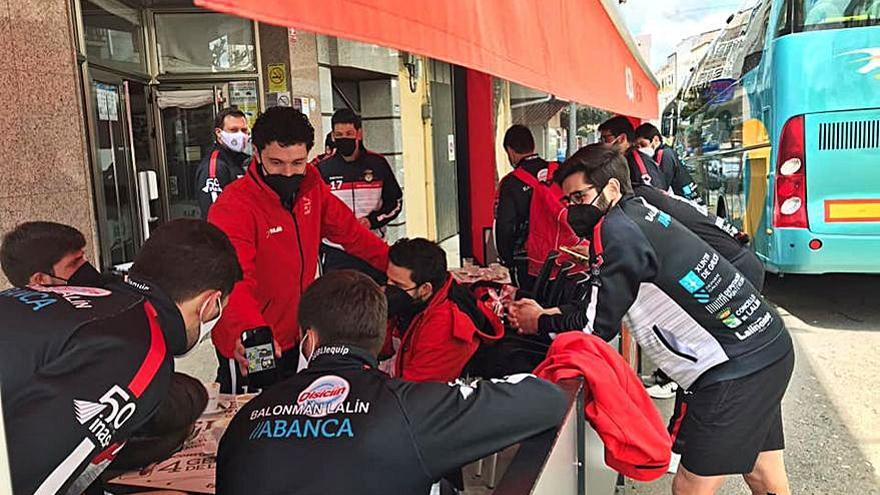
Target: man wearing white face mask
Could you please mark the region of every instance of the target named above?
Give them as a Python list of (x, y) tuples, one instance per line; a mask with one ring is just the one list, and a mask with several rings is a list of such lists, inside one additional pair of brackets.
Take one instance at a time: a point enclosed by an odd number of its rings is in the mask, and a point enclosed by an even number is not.
[(243, 277), (233, 246), (218, 228), (199, 220), (176, 220), (157, 229), (142, 248), (125, 282), (110, 282), (100, 287), (46, 286), (36, 285), (0, 291), (0, 382), (14, 493), (82, 493), (124, 448), (133, 433), (154, 420), (168, 394), (174, 366), (173, 357), (187, 353), (210, 333), (234, 284)]
[(517, 375), (500, 380), (415, 383), (393, 378), (378, 370), (377, 356), (385, 340), (387, 313), (386, 297), (378, 286), (364, 274), (350, 270), (338, 270), (317, 279), (303, 294), (297, 313), (302, 333), (300, 352), (305, 369), (267, 389), (237, 412), (219, 444), (216, 466), (216, 495), (284, 494), (311, 495), (338, 494), (378, 495), (390, 494), (429, 495), (432, 484), (455, 469), (558, 425), (566, 410), (564, 396), (555, 385), (530, 375)]
[(204, 157), (196, 172), (195, 183), (195, 195), (198, 199), (202, 219), (207, 219), (208, 210), (228, 184), (245, 175), (244, 165), (250, 160), (251, 146), (248, 119), (243, 112), (235, 108), (228, 108), (219, 112), (215, 120), (214, 131), (215, 142), (212, 151)]

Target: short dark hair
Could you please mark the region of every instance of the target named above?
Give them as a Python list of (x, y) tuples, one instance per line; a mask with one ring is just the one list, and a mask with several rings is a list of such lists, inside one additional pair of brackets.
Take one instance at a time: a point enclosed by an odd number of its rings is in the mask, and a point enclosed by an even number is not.
[(659, 130), (651, 123), (642, 123), (635, 131), (635, 138), (638, 139), (639, 138), (646, 139), (651, 142), (657, 136), (662, 142), (663, 137)]
[(222, 110), (216, 116), (214, 124), (214, 128), (223, 129), (225, 124), (226, 117), (247, 118), (246, 114), (240, 110), (236, 107), (230, 107)]
[(331, 126), (334, 127), (338, 124), (352, 124), (357, 129), (361, 129), (362, 123), (361, 117), (352, 110), (347, 108), (336, 110), (331, 119)]
[(290, 107), (273, 107), (268, 109), (259, 116), (253, 126), (251, 139), (257, 149), (261, 151), (272, 142), (276, 142), (283, 147), (291, 146), (297, 144), (305, 144), (309, 151), (314, 145), (314, 128), (306, 116), (300, 111)]
[(359, 347), (377, 355), (384, 343), (387, 323), (387, 298), (376, 283), (366, 275), (353, 270), (339, 270), (330, 272), (314, 281), (306, 290), (300, 300), (298, 310), (298, 322), (302, 330), (311, 329), (318, 333), (321, 345), (350, 345)]
[(442, 287), (448, 277), (447, 259), (445, 251), (436, 243), (423, 238), (410, 239), (404, 238), (397, 241), (389, 250), (389, 262), (412, 271), (411, 277), (416, 284), (420, 285), (431, 282), (434, 292)]
[(561, 185), (567, 178), (578, 173), (584, 173), (587, 182), (600, 189), (606, 186), (611, 178), (617, 179), (620, 184), (622, 193), (626, 194), (633, 193), (628, 164), (624, 155), (613, 145), (601, 143), (584, 146), (573, 155), (567, 159), (554, 175), (554, 180)]
[(532, 133), (525, 125), (515, 124), (506, 131), (503, 142), (503, 147), (512, 149), (515, 153), (532, 153), (535, 149), (535, 141)]
[(85, 247), (86, 242), (82, 233), (73, 227), (59, 223), (43, 221), (35, 221), (20, 224), (4, 236), (0, 252), (0, 267), (13, 286), (22, 287), (29, 285), (31, 276), (37, 273), (45, 273), (54, 276), (53, 266), (68, 254), (81, 250)]
[(178, 303), (189, 300), (206, 290), (219, 290), (224, 296), (230, 294), (236, 282), (242, 280), (242, 271), (234, 248), (225, 233), (217, 227), (202, 220), (186, 219), (178, 219), (167, 223), (154, 230), (136, 257), (129, 273), (136, 277), (142, 277), (155, 284), (172, 299)]
[(616, 116), (601, 123), (598, 129), (601, 132), (606, 130), (612, 133), (616, 137), (622, 134), (626, 135), (629, 142), (632, 143), (635, 138), (635, 132), (631, 122), (626, 116)]

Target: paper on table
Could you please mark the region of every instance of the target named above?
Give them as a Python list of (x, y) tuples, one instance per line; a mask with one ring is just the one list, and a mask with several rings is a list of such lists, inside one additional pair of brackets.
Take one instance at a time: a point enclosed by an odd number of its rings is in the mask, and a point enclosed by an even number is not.
[(217, 398), (217, 412), (206, 412), (197, 420), (194, 431), (181, 450), (168, 459), (151, 465), (139, 471), (125, 473), (111, 480), (111, 484), (173, 490), (205, 494), (215, 494), (215, 482), (216, 454), (219, 440), (231, 420), (239, 409), (255, 395), (236, 396), (227, 394), (219, 394)]

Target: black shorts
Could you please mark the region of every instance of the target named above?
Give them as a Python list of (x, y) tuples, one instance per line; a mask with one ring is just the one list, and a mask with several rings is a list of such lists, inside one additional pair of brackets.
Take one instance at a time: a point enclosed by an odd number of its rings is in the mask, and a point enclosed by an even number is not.
[(701, 476), (710, 476), (751, 473), (760, 452), (785, 449), (781, 408), (781, 402), (791, 377), (794, 364), (794, 352), (790, 351), (785, 357), (768, 367), (745, 377), (724, 381), (681, 394), (677, 397), (675, 413), (670, 421), (669, 429), (673, 440), (673, 451), (682, 455), (681, 463), (688, 471)]

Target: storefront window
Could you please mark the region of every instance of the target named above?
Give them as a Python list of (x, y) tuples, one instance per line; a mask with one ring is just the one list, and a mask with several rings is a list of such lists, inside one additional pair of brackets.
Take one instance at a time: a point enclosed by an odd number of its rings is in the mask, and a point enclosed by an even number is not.
[(160, 74), (187, 74), (245, 72), (252, 72), (256, 70), (254, 34), (252, 21), (220, 14), (196, 13), (155, 14)]
[(129, 72), (146, 73), (142, 24), (138, 11), (115, 0), (81, 0), (85, 47), (85, 51), (90, 63)]

